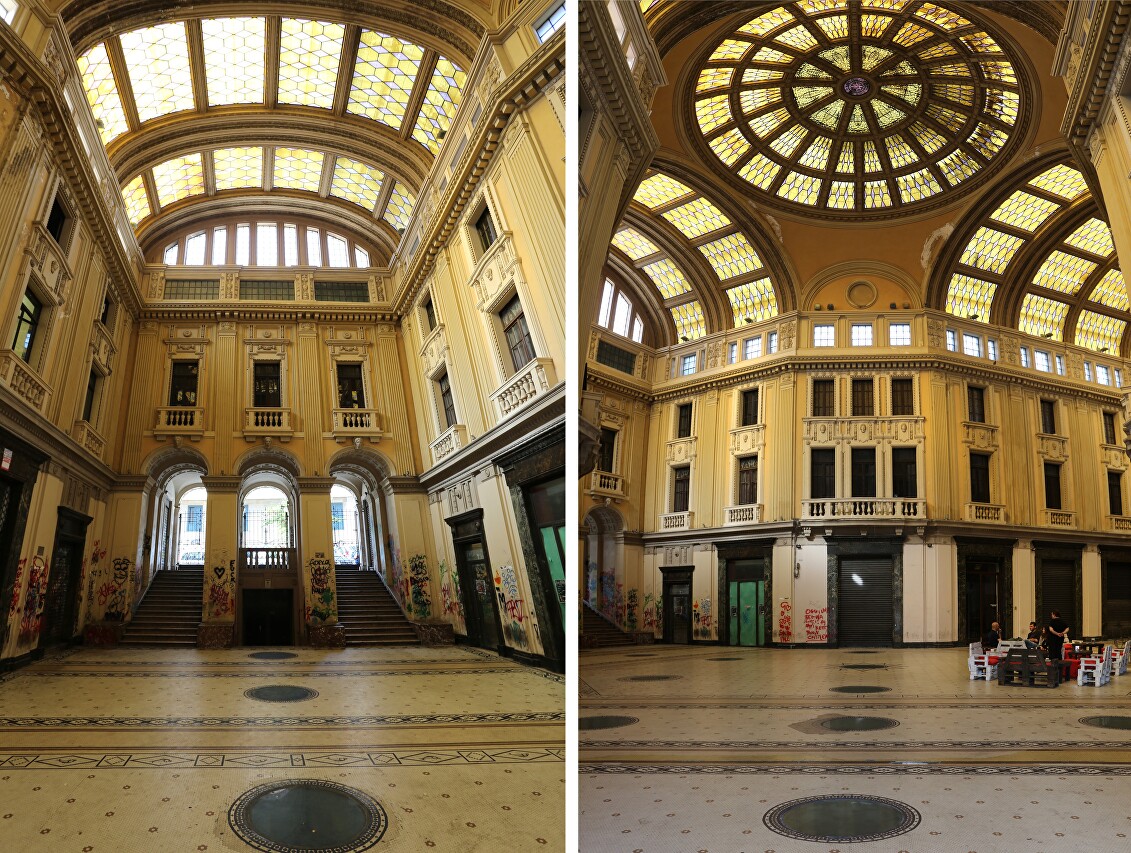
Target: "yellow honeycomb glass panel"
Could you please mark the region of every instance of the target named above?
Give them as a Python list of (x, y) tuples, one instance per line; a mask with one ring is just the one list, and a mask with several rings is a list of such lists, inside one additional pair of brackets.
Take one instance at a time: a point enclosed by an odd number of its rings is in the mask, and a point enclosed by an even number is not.
[(851, 182), (832, 181), (830, 187), (830, 191), (827, 203), (830, 208), (841, 210), (849, 210), (855, 207), (855, 184)]
[(152, 171), (157, 192), (159, 205), (163, 207), (185, 198), (205, 193), (201, 153), (194, 153), (166, 161), (153, 167)]
[(323, 152), (302, 149), (276, 148), (274, 161), (273, 184), (274, 189), (294, 189), (318, 193), (325, 156)]
[(753, 272), (761, 268), (762, 264), (756, 252), (742, 232), (737, 232), (698, 247), (700, 252), (707, 258), (718, 278), (722, 281)]
[(791, 157), (807, 134), (806, 129), (800, 126), (793, 126), (775, 138), (771, 144), (771, 148), (783, 157), (787, 158)]
[(924, 3), (914, 12), (917, 16), (925, 18), (948, 32), (971, 25), (969, 21), (951, 10), (942, 8), (930, 3)]
[(755, 89), (743, 90), (740, 95), (740, 105), (743, 114), (749, 114), (777, 103), (781, 100), (781, 89), (777, 87), (762, 87)]
[(731, 39), (727, 39), (722, 42), (709, 58), (709, 62), (721, 61), (734, 62), (740, 60), (752, 46), (751, 42), (743, 40)]
[(931, 172), (926, 168), (912, 174), (897, 176), (896, 181), (900, 195), (904, 203), (923, 200), (941, 192), (941, 187)]
[(846, 15), (834, 15), (821, 18), (815, 20), (816, 25), (823, 31), (830, 40), (847, 39), (849, 34), (848, 20)]
[(1127, 311), (1131, 308), (1124, 278), (1120, 269), (1116, 267), (1111, 269), (1102, 277), (1093, 290), (1089, 300), (1117, 310)]
[[(407, 105), (423, 54), (423, 49), (416, 45), (379, 32), (367, 30), (362, 32), (352, 79), (348, 107), (348, 113), (364, 116), (398, 130), (402, 125)], [(462, 76), (456, 91), (463, 87)]]
[(1030, 181), (1030, 185), (1071, 201), (1088, 191), (1087, 185), (1082, 175), (1076, 168), (1063, 164), (1059, 164), (1047, 170)]
[(782, 25), (795, 20), (792, 14), (786, 9), (782, 7), (778, 7), (755, 18), (739, 28), (739, 32), (761, 37)]
[(642, 181), (633, 197), (634, 201), (652, 209), (667, 204), (690, 194), (692, 190), (687, 186), (663, 173), (655, 173)]
[(704, 98), (696, 102), (695, 108), (697, 120), (701, 131), (705, 136), (732, 120), (729, 98), (727, 94), (712, 97)]
[(767, 277), (727, 289), (727, 295), (732, 307), (734, 321), (736, 328), (744, 320), (756, 322), (772, 318), (778, 314), (776, 297), (771, 280)]
[(645, 236), (633, 228), (625, 227), (616, 232), (611, 243), (635, 261), (658, 253), (660, 249)]
[(729, 87), (733, 77), (734, 69), (729, 67), (712, 67), (701, 70), (696, 86), (696, 93), (703, 93), (715, 89)]
[(706, 335), (705, 320), (699, 301), (694, 301), (672, 308), (671, 311), (679, 339), (695, 340)]
[(780, 164), (770, 160), (760, 153), (756, 153), (739, 171), (739, 176), (761, 189), (767, 189), (773, 182), (781, 168)]
[(441, 142), (450, 128), (451, 122), (462, 98), (463, 88), (466, 82), (466, 74), (454, 64), (442, 56), (438, 61), (431, 78), (413, 133), (413, 138), (425, 145), (434, 154), (438, 153)]
[(971, 33), (963, 34), (958, 37), (961, 42), (973, 53), (1001, 53), (1002, 51), (993, 38), (987, 33), (983, 31), (978, 31)]
[(1052, 340), (1063, 341), (1064, 322), (1069, 309), (1068, 304), (1033, 294), (1026, 294), (1020, 313), (1018, 328), (1021, 332), (1036, 336), (1051, 335)]
[(914, 122), (910, 128), (910, 132), (919, 144), (929, 154), (933, 154), (947, 145), (947, 139), (934, 130), (921, 122)]
[(980, 62), (979, 64), (983, 72), (988, 79), (998, 82), (1014, 85), (1018, 83), (1015, 69), (1009, 62)]
[(982, 226), (975, 233), (965, 248), (959, 263), (997, 274), (1002, 274), (1019, 249), (1025, 242), (1022, 238)]
[(185, 22), (174, 22), (131, 31), (120, 35), (120, 40), (140, 121), (144, 122), (171, 113), (195, 108)]
[(899, 169), (919, 161), (919, 156), (900, 134), (895, 134), (885, 140), (889, 158), (893, 168)]
[(957, 149), (941, 160), (938, 165), (946, 180), (953, 186), (976, 174), (980, 168), (980, 163), (964, 149)]
[(945, 311), (953, 315), (965, 318), (976, 319), (984, 323), (988, 322), (993, 299), (997, 288), (996, 284), (961, 274), (954, 274), (949, 284)]
[(891, 205), (891, 197), (889, 187), (886, 181), (870, 181), (864, 183), (864, 204), (867, 209), (883, 207), (887, 207)]
[(305, 19), (283, 18), (281, 22), (280, 57), (278, 92), (278, 102), (327, 109), (332, 109), (345, 31), (344, 24)]
[(1017, 190), (991, 214), (991, 219), (1031, 233), (1041, 226), (1053, 212), (1059, 209), (1060, 205), (1052, 201)]
[(887, 28), (891, 25), (893, 18), (886, 15), (866, 14), (861, 16), (860, 23), (861, 31), (865, 38), (879, 39)]
[(1064, 242), (1069, 245), (1095, 255), (1106, 258), (1114, 254), (1115, 249), (1110, 229), (1105, 221), (1093, 217), (1076, 229)]
[(690, 239), (709, 233), (730, 225), (730, 220), (718, 208), (705, 198), (698, 197), (685, 204), (660, 214)]
[(217, 191), (263, 186), (263, 150), (261, 146), (220, 149), (213, 152), (215, 178)]
[(727, 165), (732, 165), (750, 149), (749, 143), (738, 128), (732, 128), (731, 130), (709, 141), (709, 145), (718, 157)]
[(1099, 265), (1087, 259), (1057, 250), (1052, 252), (1035, 274), (1033, 284), (1070, 295), (1076, 294)]
[(778, 35), (775, 40), (776, 41), (799, 50), (809, 50), (819, 45), (816, 39), (805, 26), (800, 25), (784, 32)]
[(883, 167), (877, 150), (874, 143), (870, 140), (863, 143), (863, 167), (865, 172), (869, 173), (873, 173), (881, 171)]
[(843, 173), (850, 174), (854, 172), (854, 147), (852, 143), (846, 142), (842, 145), (836, 168), (837, 173)]
[(802, 166), (817, 171), (822, 171), (826, 169), (833, 141), (826, 137), (817, 137), (799, 157), (797, 162)]
[(937, 104), (931, 104), (927, 109), (927, 115), (952, 133), (957, 134), (962, 128), (966, 120), (966, 116), (956, 111)]
[(965, 64), (955, 62), (943, 64), (933, 66), (930, 70), (933, 75), (939, 75), (949, 77), (954, 77), (969, 78), (969, 70)]
[(746, 69), (743, 74), (742, 81), (745, 84), (749, 84), (781, 80), (784, 76), (783, 72), (777, 70), (751, 67)]
[(690, 291), (691, 287), (683, 273), (671, 260), (665, 258), (642, 267), (642, 271), (652, 280), (664, 299), (684, 294)]
[(796, 172), (790, 172), (778, 188), (777, 192), (779, 196), (794, 202), (807, 205), (815, 205), (819, 196), (823, 183), (822, 179)]
[(928, 61), (944, 57), (957, 55), (957, 51), (949, 42), (937, 42), (917, 53), (921, 60)]
[(892, 41), (904, 47), (910, 47), (932, 36), (932, 32), (918, 24), (910, 22), (906, 22), (897, 33)]
[(789, 113), (785, 108), (761, 115), (749, 121), (749, 126), (754, 133), (760, 137), (764, 138), (768, 136), (789, 118)]
[(201, 21), (205, 70), (209, 106), (244, 103), (260, 103), (264, 101), (266, 56), (265, 51), (266, 20), (259, 17), (239, 17), (233, 18), (205, 19)]
[(376, 205), (384, 179), (384, 173), (373, 166), (340, 155), (335, 161), (333, 178), (330, 191), (330, 195), (356, 204), (368, 211), (372, 212)]
[(130, 223), (135, 227), (152, 214), (142, 175), (137, 175), (122, 190), (123, 198)]
[(822, 12), (839, 11), (844, 11), (848, 9), (848, 4), (846, 0), (800, 0), (797, 5), (806, 15), (814, 15)]
[(1075, 337), (1075, 345), (1098, 351), (1104, 351), (1118, 355), (1123, 334), (1126, 328), (1126, 321), (1087, 310), (1082, 310), (1078, 319)]
[(77, 59), (77, 63), (83, 82), (88, 102), (91, 108), (103, 144), (107, 145), (116, 138), (130, 129), (123, 107), (104, 44), (100, 43)]
[(769, 47), (761, 47), (753, 57), (751, 61), (755, 62), (775, 64), (787, 64), (792, 62), (794, 57), (789, 54), (780, 51)]
[(975, 92), (973, 86), (957, 83), (934, 83), (930, 88), (932, 98), (940, 98), (949, 100), (970, 109), (974, 103)]
[(982, 121), (975, 129), (967, 141), (983, 156), (989, 159), (996, 155), (1004, 146), (1008, 138), (1007, 134), (1001, 129)]
[(861, 4), (862, 8), (867, 9), (896, 12), (901, 11), (912, 0), (862, 0)]
[(385, 211), (382, 217), (396, 230), (402, 234), (407, 227), (415, 204), (415, 196), (403, 185), (398, 180), (395, 184)]

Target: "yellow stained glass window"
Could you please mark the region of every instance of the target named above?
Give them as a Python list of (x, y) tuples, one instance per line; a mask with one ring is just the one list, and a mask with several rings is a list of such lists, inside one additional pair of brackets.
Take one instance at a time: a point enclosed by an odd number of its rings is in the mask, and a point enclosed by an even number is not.
[(762, 278), (727, 290), (727, 295), (732, 307), (735, 326), (737, 327), (744, 318), (754, 322), (765, 320), (777, 316), (778, 310), (775, 293), (770, 278)]
[(756, 68), (752, 67), (747, 69), (743, 74), (742, 83), (750, 83), (769, 82), (782, 79), (784, 75), (782, 71), (762, 68)]
[[(815, 101), (819, 100), (833, 94), (833, 90), (829, 87), (825, 86), (808, 86), (804, 87), (794, 87), (792, 93), (795, 101), (799, 107), (804, 108)], [(743, 100), (744, 108), (747, 101), (747, 93), (743, 92)], [(775, 102), (779, 98), (773, 98), (773, 101), (767, 100), (766, 103)], [(748, 93), (754, 95), (759, 93)], [(749, 112), (749, 110), (744, 110), (744, 112)]]
[(753, 119), (749, 123), (749, 125), (756, 135), (764, 138), (768, 136), (789, 118), (790, 114), (785, 108), (764, 114)]
[(984, 114), (1007, 124), (1014, 124), (1018, 117), (1020, 106), (1020, 99), (1018, 93), (1006, 90), (987, 89), (985, 96), (985, 103), (983, 109)]
[(724, 280), (755, 271), (762, 266), (760, 259), (742, 232), (737, 232), (698, 247), (700, 252), (705, 256), (720, 280)]
[(794, 126), (781, 134), (771, 142), (771, 148), (776, 151), (784, 157), (791, 157), (800, 145), (807, 132), (806, 129), (800, 126)]
[(355, 203), (371, 213), (375, 208), (384, 178), (383, 172), (372, 166), (340, 155), (335, 161), (333, 178), (329, 195)]
[(106, 51), (105, 45), (100, 43), (80, 57), (77, 62), (87, 96), (102, 142), (106, 145), (123, 133), (129, 130), (128, 123)]
[(382, 217), (392, 225), (394, 229), (401, 233), (407, 228), (415, 203), (415, 196), (398, 181), (395, 184), (385, 211)]
[(905, 47), (910, 47), (932, 36), (930, 31), (919, 25), (911, 22), (907, 22), (902, 26), (893, 39), (896, 43)]
[(763, 36), (780, 26), (794, 20), (793, 16), (787, 9), (779, 7), (761, 15), (739, 28), (739, 32), (756, 36)]
[(209, 106), (243, 103), (262, 103), (264, 99), (266, 51), (265, 45), (266, 23), (265, 18), (235, 18), (203, 19), (201, 24)]
[(205, 192), (201, 153), (194, 153), (166, 161), (153, 167), (152, 172), (157, 192), (159, 205), (163, 207), (185, 198)]
[(947, 42), (936, 42), (936, 43), (922, 50), (918, 54), (919, 58), (925, 60), (929, 60), (947, 56), (952, 56), (957, 54), (957, 50), (952, 45)]
[(688, 292), (692, 289), (682, 271), (670, 259), (662, 259), (642, 267), (642, 271), (651, 279), (665, 299), (680, 295)]
[(816, 204), (823, 183), (822, 179), (794, 172), (787, 175), (777, 190), (777, 194), (782, 197), (801, 204), (810, 205)]
[(832, 181), (830, 187), (830, 192), (827, 203), (830, 208), (837, 209), (851, 209), (855, 207), (855, 184), (850, 182)]
[(769, 47), (763, 47), (753, 56), (752, 61), (756, 62), (776, 64), (789, 64), (793, 59), (791, 55)]
[(818, 42), (805, 26), (801, 25), (787, 30), (777, 35), (776, 40), (781, 43), (802, 50), (807, 50), (817, 46)]
[(939, 166), (945, 178), (951, 185), (955, 185), (977, 173), (980, 167), (979, 162), (963, 149), (957, 149), (939, 162)]
[(952, 315), (977, 320), (984, 323), (988, 323), (992, 302), (997, 288), (996, 284), (962, 274), (953, 274), (949, 285), (946, 306), (946, 311)]
[(988, 34), (983, 31), (963, 34), (959, 36), (960, 41), (968, 47), (973, 53), (1000, 53), (1001, 51), (997, 44)]
[(847, 10), (849, 4), (844, 0), (799, 0), (798, 5), (803, 12), (810, 15), (822, 12)]
[(137, 175), (123, 188), (122, 192), (129, 221), (135, 227), (152, 213), (142, 175)]
[(1045, 222), (1050, 215), (1060, 207), (1057, 203), (1017, 190), (991, 214), (991, 219), (1032, 233)]
[(706, 135), (728, 122), (732, 119), (728, 95), (722, 95), (714, 97), (705, 98), (698, 101), (695, 106), (697, 119), (701, 131)]
[(917, 11), (918, 15), (936, 24), (949, 31), (970, 26), (970, 22), (951, 10), (941, 8), (930, 3), (924, 3)]
[(1052, 252), (1034, 276), (1034, 284), (1066, 294), (1076, 294), (1097, 266), (1095, 262), (1057, 250)]
[(900, 135), (896, 134), (886, 139), (886, 143), (889, 157), (892, 167), (897, 169), (915, 162), (919, 159), (917, 154), (907, 142)]
[(1069, 309), (1068, 304), (1033, 294), (1026, 294), (1021, 310), (1018, 328), (1021, 332), (1036, 336), (1050, 335), (1052, 339), (1063, 341), (1064, 322)]
[(1093, 217), (1074, 231), (1065, 241), (1068, 245), (1101, 257), (1106, 258), (1114, 254), (1115, 249), (1111, 232), (1106, 222)]
[(865, 37), (875, 39), (879, 39), (887, 28), (891, 25), (893, 18), (883, 15), (866, 14), (861, 17), (861, 30)]
[(217, 191), (263, 186), (263, 149), (259, 146), (222, 149), (213, 152), (213, 158), (216, 186)]
[(756, 153), (739, 171), (739, 176), (761, 189), (767, 189), (772, 183), (781, 168), (779, 164), (770, 160), (760, 153)]
[(941, 187), (931, 172), (927, 168), (913, 174), (897, 176), (896, 181), (901, 196), (905, 202), (918, 201), (931, 196), (941, 191)]
[(1012, 260), (1019, 248), (1025, 242), (1022, 238), (982, 226), (973, 236), (965, 248), (959, 262), (963, 264), (997, 274), (1001, 274)]
[(434, 153), (438, 153), (440, 143), (450, 127), (451, 121), (461, 101), (463, 87), (466, 81), (466, 74), (453, 63), (441, 57), (438, 61), (427, 90), (422, 107), (413, 132), (413, 138), (425, 145)]
[[(404, 119), (405, 111), (423, 54), (422, 47), (378, 32), (366, 30), (362, 32), (351, 87), (348, 110), (351, 114), (362, 115), (399, 130)], [(462, 79), (456, 87), (457, 91), (462, 87)]]
[(824, 32), (827, 37), (832, 40), (843, 39), (847, 38), (849, 34), (847, 15), (835, 15), (817, 19), (815, 22)]
[(742, 58), (745, 54), (752, 46), (751, 42), (743, 40), (731, 39), (727, 39), (719, 45), (709, 58), (709, 61), (736, 61)]
[(677, 333), (679, 339), (695, 340), (702, 337), (706, 334), (705, 320), (700, 303), (696, 300), (673, 308), (671, 310)]
[(698, 197), (685, 204), (660, 214), (690, 239), (697, 237), (730, 225), (730, 221), (718, 208), (705, 198)]
[(652, 209), (669, 203), (690, 194), (692, 190), (680, 182), (662, 173), (655, 173), (642, 181), (633, 197), (634, 201)]
[(1087, 185), (1082, 175), (1076, 168), (1063, 164), (1058, 164), (1039, 175), (1030, 181), (1030, 185), (1069, 200), (1074, 200), (1087, 190)]
[(1017, 85), (1017, 77), (1012, 65), (1007, 62), (981, 62), (980, 65), (985, 75), (990, 79), (999, 82)]
[(822, 107), (815, 112), (811, 114), (810, 118), (815, 122), (822, 125), (830, 130), (835, 129), (839, 122), (845, 106), (844, 102), (838, 99)]
[(917, 122), (911, 125), (910, 131), (917, 141), (925, 150), (927, 154), (933, 154), (943, 148), (947, 143), (946, 138), (939, 134), (933, 129), (920, 122)]
[(128, 32), (119, 36), (139, 117), (143, 122), (171, 113), (195, 108), (187, 40), (184, 22), (174, 22)]
[(274, 189), (294, 189), (317, 193), (319, 189), (323, 164), (325, 156), (323, 152), (301, 149), (275, 148), (273, 183)]
[(1087, 310), (1082, 310), (1078, 319), (1075, 337), (1076, 345), (1098, 351), (1104, 351), (1114, 354), (1119, 354), (1122, 337), (1126, 327), (1126, 321)]
[(702, 93), (714, 89), (729, 86), (735, 69), (728, 67), (715, 67), (703, 69), (700, 74), (696, 87), (696, 93)]
[[(776, 87), (764, 87), (756, 89), (743, 91), (740, 95), (740, 101), (741, 109), (744, 114), (749, 114), (766, 107), (778, 103), (781, 99), (781, 89)], [(731, 118), (728, 110), (726, 120)], [(799, 91), (795, 89), (795, 95)]]
[(632, 228), (625, 227), (616, 232), (612, 241), (614, 245), (635, 261), (660, 252), (659, 248), (640, 232)]
[(889, 188), (886, 181), (864, 182), (864, 193), (865, 207), (870, 208), (887, 207), (891, 205), (891, 198)]
[(992, 158), (1003, 148), (1008, 138), (1005, 132), (999, 128), (983, 122), (977, 126), (968, 141), (983, 157)]
[(732, 129), (710, 140), (709, 144), (718, 157), (727, 165), (731, 165), (744, 155), (750, 148), (749, 143), (737, 127)]
[(278, 94), (278, 102), (327, 109), (332, 108), (345, 31), (344, 24), (305, 19), (283, 18), (281, 24), (280, 56)]
[(1090, 299), (1108, 307), (1124, 311), (1131, 309), (1125, 282), (1122, 272), (1119, 268), (1112, 268), (1102, 277), (1093, 290)]
[(824, 171), (826, 167), (831, 150), (832, 140), (826, 137), (816, 137), (799, 158), (798, 162), (803, 166), (818, 171)]

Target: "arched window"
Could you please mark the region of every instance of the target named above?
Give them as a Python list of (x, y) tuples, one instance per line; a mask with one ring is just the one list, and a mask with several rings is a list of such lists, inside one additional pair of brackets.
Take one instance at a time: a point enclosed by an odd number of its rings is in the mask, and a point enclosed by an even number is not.
[(615, 333), (639, 343), (643, 341), (644, 324), (631, 299), (624, 290), (618, 287), (611, 281), (606, 278), (597, 324)]

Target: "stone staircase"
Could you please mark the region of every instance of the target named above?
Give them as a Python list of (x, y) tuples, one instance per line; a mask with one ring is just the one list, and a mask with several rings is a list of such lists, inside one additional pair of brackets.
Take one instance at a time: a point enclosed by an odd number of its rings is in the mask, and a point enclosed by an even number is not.
[(197, 646), (197, 630), (201, 620), (202, 608), (203, 568), (183, 568), (175, 571), (159, 571), (153, 579), (132, 620), (126, 627), (120, 644), (124, 645)]
[(632, 635), (626, 633), (595, 611), (586, 603), (583, 608), (583, 632), (586, 638), (585, 645), (590, 648), (635, 645)]
[(373, 571), (363, 571), (339, 566), (336, 573), (339, 620), (345, 629), (346, 646), (420, 645), (416, 632), (377, 573)]

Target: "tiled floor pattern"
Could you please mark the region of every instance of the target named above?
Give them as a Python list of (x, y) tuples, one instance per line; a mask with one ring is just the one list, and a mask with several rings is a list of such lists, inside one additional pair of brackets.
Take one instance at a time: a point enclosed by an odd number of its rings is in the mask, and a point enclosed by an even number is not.
[[(793, 853), (797, 851), (888, 851), (892, 853), (1104, 853), (1131, 850), (1131, 811), (1127, 797), (1131, 775), (1131, 731), (1085, 726), (1080, 718), (1102, 715), (1131, 716), (1131, 675), (1098, 689), (1069, 683), (1055, 689), (1012, 687), (968, 679), (965, 649), (898, 649), (865, 656), (852, 651), (654, 647), (649, 650), (582, 651), (579, 659), (580, 717), (623, 716), (638, 718), (637, 724), (580, 732), (580, 837), (582, 850), (606, 853)], [(897, 800), (919, 811), (922, 821), (910, 832), (881, 842), (819, 843), (785, 838), (764, 826), (763, 815), (779, 803), (806, 797), (863, 793)], [(897, 727), (870, 731), (832, 731), (820, 723), (839, 715), (895, 718)], [(835, 693), (831, 688), (848, 685), (889, 687), (881, 693)], [(884, 665), (880, 670), (844, 669), (861, 663)], [(663, 681), (625, 680), (638, 676), (675, 676)]]
[[(250, 660), (248, 649), (212, 652), (149, 649), (77, 650), (6, 675), (0, 684), (0, 850), (33, 853), (64, 851), (111, 853), (249, 850), (228, 827), (228, 808), (246, 789), (277, 779), (325, 779), (363, 791), (381, 803), (390, 818), (388, 831), (372, 850), (562, 850), (564, 834), (564, 697), (561, 677), (468, 649), (365, 648), (336, 651), (299, 650), (295, 660)], [(305, 686), (318, 691), (316, 699), (282, 703), (258, 701), (243, 695), (248, 688), (274, 684)]]

